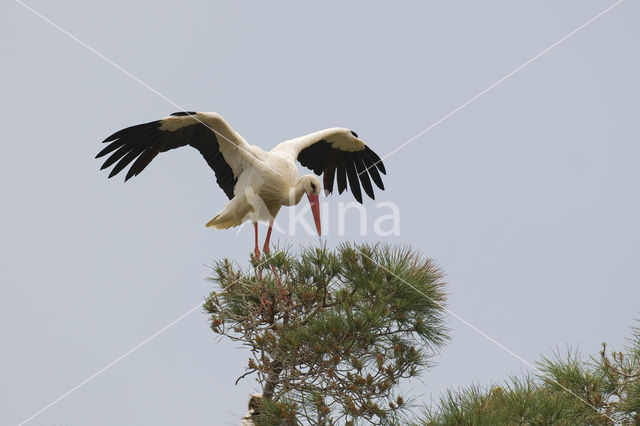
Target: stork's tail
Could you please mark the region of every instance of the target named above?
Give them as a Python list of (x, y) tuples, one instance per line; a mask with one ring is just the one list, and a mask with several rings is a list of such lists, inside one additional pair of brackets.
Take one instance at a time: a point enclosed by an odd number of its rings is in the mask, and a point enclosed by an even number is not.
[(216, 229), (229, 229), (227, 228), (238, 226), (249, 219), (249, 215), (251, 211), (250, 206), (245, 203), (238, 203), (234, 205), (230, 205), (230, 202), (222, 211), (206, 224), (206, 227), (212, 227)]
[(221, 213), (217, 215), (206, 224), (206, 227), (210, 227), (221, 230), (240, 225), (242, 222)]
[(227, 228), (238, 226), (249, 219), (252, 208), (250, 204), (246, 202), (246, 197), (234, 197), (224, 208), (224, 209), (206, 224), (206, 227), (211, 227), (217, 229), (229, 229)]

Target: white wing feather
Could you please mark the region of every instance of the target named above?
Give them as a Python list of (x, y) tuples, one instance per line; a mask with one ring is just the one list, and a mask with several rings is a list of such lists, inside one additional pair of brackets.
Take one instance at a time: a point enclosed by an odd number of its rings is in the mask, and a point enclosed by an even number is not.
[(348, 152), (360, 151), (365, 149), (365, 143), (352, 135), (351, 130), (344, 128), (339, 128), (335, 127), (322, 130), (303, 136), (282, 142), (271, 150), (272, 153), (281, 153), (286, 155), (296, 162), (299, 153), (306, 148), (322, 140), (330, 143), (333, 148)]

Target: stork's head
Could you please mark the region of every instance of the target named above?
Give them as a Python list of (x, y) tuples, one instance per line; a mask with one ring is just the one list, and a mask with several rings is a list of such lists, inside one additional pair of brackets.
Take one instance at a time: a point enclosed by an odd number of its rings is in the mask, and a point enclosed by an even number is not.
[(320, 207), (319, 209), (319, 197), (321, 190), (321, 186), (320, 182), (316, 176), (312, 175), (306, 175), (300, 178), (300, 183), (304, 189), (310, 203), (317, 231), (319, 236), (321, 236)]

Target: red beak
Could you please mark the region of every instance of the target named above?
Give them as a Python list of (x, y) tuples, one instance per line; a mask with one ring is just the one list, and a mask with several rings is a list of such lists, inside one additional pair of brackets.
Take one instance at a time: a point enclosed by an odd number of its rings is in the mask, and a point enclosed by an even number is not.
[(321, 236), (321, 225), (320, 216), (319, 195), (311, 195), (307, 194), (310, 203), (311, 209), (314, 219), (317, 231), (319, 236)]

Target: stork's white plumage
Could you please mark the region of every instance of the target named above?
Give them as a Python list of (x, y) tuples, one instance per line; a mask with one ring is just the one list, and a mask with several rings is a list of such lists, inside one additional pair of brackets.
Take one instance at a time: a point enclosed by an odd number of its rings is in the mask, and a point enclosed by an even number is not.
[(269, 241), (274, 218), (282, 206), (297, 205), (304, 194), (308, 196), (317, 230), (321, 234), (319, 207), (320, 182), (316, 176), (309, 174), (298, 178), (296, 160), (319, 175), (323, 175), (325, 195), (331, 193), (336, 179), (339, 193), (350, 187), (356, 199), (362, 204), (361, 185), (367, 195), (374, 199), (372, 180), (380, 189), (384, 189), (380, 173), (387, 173), (379, 157), (360, 140), (354, 131), (344, 128), (330, 128), (283, 142), (268, 152), (248, 144), (218, 113), (178, 112), (163, 119), (126, 128), (111, 135), (104, 142), (110, 143), (95, 158), (99, 158), (111, 153), (100, 169), (115, 165), (110, 173), (109, 178), (119, 173), (129, 164), (133, 163), (126, 174), (125, 181), (141, 172), (159, 153), (190, 144), (200, 152), (214, 172), (218, 183), (230, 200), (221, 212), (206, 224), (209, 228), (224, 229), (252, 220), (255, 230), (255, 255), (259, 256), (257, 228), (257, 221), (269, 221), (269, 228), (263, 251), (269, 253)]

